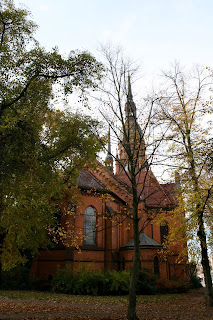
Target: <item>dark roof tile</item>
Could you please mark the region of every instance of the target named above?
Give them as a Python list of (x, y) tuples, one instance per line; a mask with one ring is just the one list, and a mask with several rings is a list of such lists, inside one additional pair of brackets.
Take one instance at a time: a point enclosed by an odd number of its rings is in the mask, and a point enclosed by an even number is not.
[(77, 183), (80, 188), (85, 189), (89, 189), (104, 190), (106, 189), (105, 185), (98, 180), (92, 173), (82, 168), (77, 179)]
[[(143, 232), (140, 232), (139, 237), (140, 247), (143, 248), (162, 248), (162, 245), (147, 235)], [(133, 249), (134, 247), (134, 241), (133, 239), (123, 246), (121, 247), (124, 248), (128, 248)]]

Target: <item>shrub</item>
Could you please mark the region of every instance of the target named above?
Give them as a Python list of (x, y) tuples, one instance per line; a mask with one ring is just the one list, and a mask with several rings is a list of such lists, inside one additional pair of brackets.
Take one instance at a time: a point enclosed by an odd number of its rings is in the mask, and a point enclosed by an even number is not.
[(123, 271), (119, 272), (115, 271), (110, 271), (108, 270), (104, 276), (105, 276), (105, 289), (103, 293), (105, 294), (118, 295), (125, 295), (129, 293), (130, 273), (127, 271)]
[(201, 279), (199, 278), (195, 275), (191, 275), (190, 278), (190, 287), (193, 289), (197, 289), (202, 288)]
[[(51, 287), (54, 292), (71, 294), (82, 295), (125, 295), (129, 293), (130, 273), (129, 271), (124, 271), (120, 272), (114, 271), (108, 271), (104, 274), (100, 271), (94, 271), (88, 268), (80, 268), (74, 274), (71, 269), (67, 269), (59, 270), (56, 275), (52, 282)], [(190, 287), (189, 283), (181, 281), (169, 281), (165, 282), (155, 281), (157, 280), (155, 276), (151, 274), (148, 270), (142, 269), (139, 275), (137, 289), (137, 294), (140, 295), (146, 294), (165, 293), (182, 293), (187, 292)]]
[(64, 293), (80, 295), (95, 295), (100, 294), (102, 289), (104, 286), (104, 275), (99, 271), (95, 272), (87, 268), (88, 269), (80, 269), (74, 274), (71, 269), (63, 269), (58, 271), (51, 284), (52, 291), (60, 293)]
[(201, 279), (197, 277), (197, 266), (196, 262), (193, 261), (189, 263), (190, 279), (190, 287), (193, 289), (197, 289), (202, 287), (201, 280)]
[(34, 275), (31, 275), (29, 281), (29, 288), (30, 290), (43, 291), (48, 291), (50, 288), (50, 283), (45, 282), (38, 277)]
[(111, 271), (107, 271), (105, 275), (100, 271), (94, 271), (90, 269), (86, 268), (81, 268), (74, 274), (71, 269), (58, 270), (58, 271), (51, 284), (52, 291), (60, 293), (64, 293), (80, 295), (121, 295), (128, 294), (129, 290), (130, 273), (125, 271), (121, 272)]
[(74, 279), (73, 294), (82, 295), (96, 295), (101, 294), (105, 283), (104, 274), (100, 271), (96, 271), (96, 272), (89, 270), (85, 270), (76, 274), (75, 278)]
[(166, 293), (173, 294), (180, 293), (184, 293), (188, 291), (190, 287), (189, 283), (182, 281), (168, 281), (166, 282), (158, 282), (157, 287), (157, 292), (160, 293)]
[(142, 295), (144, 295), (155, 294), (156, 290), (156, 277), (147, 270), (148, 269), (142, 268), (139, 274), (137, 288), (137, 294)]
[(56, 275), (53, 279), (51, 283), (51, 290), (58, 293), (68, 293), (72, 294), (75, 281), (75, 278), (72, 270), (68, 268), (64, 268), (66, 269), (60, 269), (58, 270)]
[(17, 290), (20, 289), (24, 290), (29, 288), (29, 268), (26, 266), (20, 265), (15, 268), (9, 271), (2, 271), (1, 274), (1, 281), (0, 288), (3, 289)]

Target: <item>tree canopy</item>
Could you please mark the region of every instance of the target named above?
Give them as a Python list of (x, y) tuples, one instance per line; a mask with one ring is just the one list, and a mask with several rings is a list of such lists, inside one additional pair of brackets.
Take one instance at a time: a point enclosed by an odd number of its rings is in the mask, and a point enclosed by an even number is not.
[(213, 297), (212, 284), (208, 256), (208, 234), (212, 233), (212, 196), (213, 186), (212, 163), (212, 124), (209, 120), (209, 116), (213, 112), (211, 97), (208, 95), (212, 80), (208, 71), (197, 68), (191, 75), (184, 73), (177, 64), (174, 68), (171, 72), (165, 73), (166, 83), (166, 89), (162, 91), (157, 101), (158, 105), (156, 121), (160, 126), (166, 127), (166, 140), (169, 145), (166, 157), (171, 159), (175, 169), (179, 177), (178, 192), (178, 197), (179, 205), (176, 211), (176, 217), (173, 212), (170, 216), (164, 216), (164, 219), (174, 219), (174, 230), (170, 234), (170, 240), (177, 245), (179, 237), (187, 236), (189, 248), (191, 243), (193, 251), (198, 251), (198, 246), (194, 244), (199, 242), (207, 292), (207, 304), (213, 306)]
[(64, 185), (64, 178), (74, 180), (80, 167), (86, 162), (94, 160), (100, 147), (93, 133), (93, 128), (97, 129), (98, 123), (90, 118), (85, 116), (55, 110), (51, 105), (59, 91), (64, 98), (76, 88), (83, 92), (87, 89), (96, 87), (101, 76), (102, 68), (93, 56), (86, 52), (71, 51), (67, 58), (62, 57), (56, 47), (48, 53), (39, 44), (33, 36), (37, 26), (30, 20), (28, 11), (15, 7), (12, 0), (3, 0), (0, 4), (0, 156), (0, 221), (1, 243), (1, 262), (4, 268), (10, 268), (21, 262), (26, 262), (28, 254), (35, 255), (39, 247), (47, 243), (46, 226), (54, 223), (55, 201), (62, 196)]

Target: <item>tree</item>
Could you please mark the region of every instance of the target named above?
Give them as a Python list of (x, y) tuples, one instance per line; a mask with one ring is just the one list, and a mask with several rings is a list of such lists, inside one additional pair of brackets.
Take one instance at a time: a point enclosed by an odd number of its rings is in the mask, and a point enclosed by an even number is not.
[[(151, 176), (150, 167), (157, 149), (160, 141), (156, 140), (155, 142), (151, 141), (151, 123), (153, 115), (153, 100), (149, 100), (141, 113), (138, 115), (136, 111), (136, 106), (133, 100), (131, 88), (130, 77), (137, 70), (129, 60), (125, 59), (120, 48), (113, 49), (110, 47), (102, 47), (102, 52), (106, 61), (104, 82), (101, 91), (101, 99), (102, 107), (100, 111), (104, 119), (112, 132), (112, 139), (115, 139), (119, 146), (119, 156), (114, 157), (109, 145), (108, 150), (108, 155), (106, 161), (108, 166), (111, 167), (113, 158), (115, 159), (119, 170), (119, 176), (129, 185), (132, 196), (132, 203), (128, 203), (130, 212), (127, 212), (128, 217), (132, 218), (134, 239), (134, 256), (133, 265), (131, 271), (131, 277), (129, 293), (129, 304), (127, 316), (128, 320), (138, 319), (136, 313), (136, 293), (137, 281), (140, 269), (140, 254), (139, 231), (139, 221), (144, 221), (142, 229), (154, 218), (150, 215), (148, 220), (144, 215), (144, 204), (147, 199), (144, 193), (148, 180)], [(146, 147), (149, 152), (145, 154)], [(155, 189), (154, 193), (160, 191)]]
[(185, 223), (181, 226), (185, 229), (188, 239), (192, 242), (197, 236), (200, 244), (202, 260), (202, 264), (205, 278), (207, 305), (213, 306), (213, 298), (212, 283), (208, 255), (208, 247), (207, 234), (212, 232), (212, 194), (213, 186), (212, 163), (212, 143), (211, 122), (208, 122), (208, 115), (212, 113), (212, 104), (211, 100), (207, 101), (209, 97), (208, 89), (211, 81), (209, 75), (206, 71), (197, 69), (190, 77), (182, 72), (179, 66), (175, 64), (174, 71), (165, 74), (167, 87), (160, 95), (157, 105), (158, 105), (156, 121), (165, 127), (167, 132), (166, 140), (171, 142), (167, 155), (167, 159), (171, 156), (175, 163), (175, 168), (180, 177), (180, 184), (179, 193), (180, 205), (178, 209), (185, 214)]
[(57, 200), (61, 198), (64, 188), (64, 177), (73, 181), (79, 168), (87, 161), (94, 160), (99, 149), (99, 144), (95, 138), (92, 130), (98, 126), (97, 122), (88, 117), (57, 111), (52, 106), (58, 95), (64, 99), (76, 88), (82, 91), (96, 86), (101, 74), (102, 67), (89, 53), (71, 51), (68, 58), (63, 58), (55, 47), (51, 52), (46, 52), (33, 37), (36, 26), (29, 18), (29, 12), (15, 7), (12, 0), (3, 0), (0, 4), (0, 155), (0, 206), (1, 262), (4, 268), (13, 268), (16, 264), (26, 262), (28, 256), (36, 254), (39, 247), (45, 245), (47, 241), (46, 225), (54, 223), (54, 215)]

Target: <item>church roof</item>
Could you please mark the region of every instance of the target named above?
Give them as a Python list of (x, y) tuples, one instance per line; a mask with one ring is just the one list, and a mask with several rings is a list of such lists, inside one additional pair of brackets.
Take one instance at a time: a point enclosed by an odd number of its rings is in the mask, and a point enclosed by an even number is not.
[[(77, 183), (81, 189), (89, 190), (93, 189), (100, 192), (112, 194), (117, 197), (128, 203), (132, 197), (131, 192), (131, 186), (128, 177), (124, 174), (114, 175), (113, 173), (109, 172), (101, 165), (97, 163), (97, 166), (95, 170), (87, 168), (82, 169), (77, 180)], [(175, 183), (161, 184), (159, 183), (154, 175), (151, 171), (148, 172), (145, 170), (140, 173), (138, 184), (138, 194), (142, 193), (141, 194), (141, 201), (143, 201), (147, 207), (152, 208), (170, 208), (174, 207), (176, 201), (175, 198)]]
[(106, 189), (106, 186), (102, 183), (89, 171), (85, 169), (81, 169), (79, 175), (77, 179), (77, 183), (80, 188), (87, 189), (95, 189), (99, 191), (102, 191)]
[[(159, 183), (154, 175), (150, 169), (147, 173), (147, 170), (142, 170), (138, 176), (137, 186), (138, 194), (139, 195), (141, 196), (141, 200), (145, 203), (147, 207), (154, 208), (166, 208), (173, 207), (175, 204), (175, 184), (173, 183), (163, 184), (163, 185)], [(117, 177), (124, 182), (129, 185), (131, 183), (130, 182), (126, 174), (122, 173), (124, 174), (118, 174)]]
[[(166, 185), (161, 185), (157, 180), (152, 171), (149, 171), (149, 176), (144, 178), (145, 184), (144, 190), (143, 190), (142, 194), (142, 198), (145, 202), (145, 204), (149, 207), (156, 208), (160, 207), (162, 208), (166, 208), (173, 207), (175, 204), (175, 200), (174, 196), (175, 190), (175, 186), (173, 183), (169, 183)], [(142, 180), (142, 185), (138, 184), (138, 188), (141, 188), (144, 182)]]
[[(140, 247), (143, 248), (147, 248), (151, 249), (152, 248), (154, 249), (158, 248), (158, 249), (162, 248), (162, 245), (147, 235), (143, 232), (140, 232), (139, 237)], [(121, 247), (122, 248), (126, 248), (133, 249), (134, 247), (134, 239), (133, 239), (126, 244)]]
[(81, 169), (79, 175), (77, 179), (77, 185), (83, 190), (92, 190), (97, 191), (101, 193), (106, 193), (112, 195), (113, 197), (126, 204), (127, 198), (125, 197), (131, 197), (131, 195), (126, 189), (123, 185), (125, 185), (125, 183), (119, 183), (119, 181), (117, 181), (112, 173), (107, 171), (105, 167), (102, 166), (103, 170), (99, 169), (100, 165), (97, 161), (97, 166), (95, 170), (93, 169), (94, 170), (87, 168)]
[(160, 184), (166, 194), (172, 203), (175, 203), (176, 201), (176, 188), (175, 183), (168, 183), (164, 184)]

